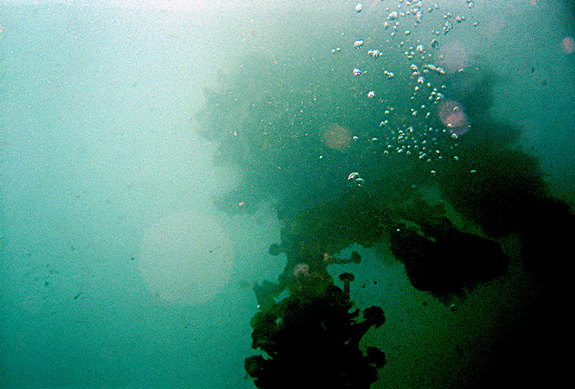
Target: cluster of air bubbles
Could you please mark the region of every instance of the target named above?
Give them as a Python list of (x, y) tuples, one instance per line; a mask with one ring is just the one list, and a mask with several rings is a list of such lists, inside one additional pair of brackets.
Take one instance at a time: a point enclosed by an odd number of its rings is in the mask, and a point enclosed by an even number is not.
[(385, 146), (383, 154), (389, 156), (397, 155), (412, 156), (423, 162), (430, 163), (436, 161), (440, 161), (446, 158), (451, 158), (455, 161), (459, 160), (456, 151), (458, 144), (454, 142), (447, 144), (448, 132), (445, 128), (428, 123), (427, 119), (430, 117), (431, 112), (427, 110), (427, 106), (423, 104), (418, 108), (411, 108), (410, 111), (412, 117), (422, 116), (423, 120), (414, 120), (413, 124), (407, 123), (403, 124), (399, 124), (393, 107), (387, 107), (384, 111), (385, 118), (379, 124), (380, 132), (380, 136)]
[[(446, 158), (450, 158), (455, 161), (459, 160), (456, 151), (458, 144), (454, 142), (446, 146), (445, 139), (447, 131), (443, 128), (429, 125), (429, 126), (419, 124), (421, 126), (409, 125), (397, 126), (390, 129), (383, 137), (386, 147), (383, 153), (390, 156), (395, 154), (415, 157), (423, 162), (430, 163), (444, 160)], [(383, 127), (390, 126), (388, 124)]]
[[(359, 145), (369, 141), (387, 156), (398, 155), (410, 156), (427, 163), (444, 160), (458, 161), (457, 149), (459, 137), (470, 130), (471, 124), (461, 103), (446, 98), (447, 93), (444, 79), (447, 73), (453, 72), (451, 64), (445, 61), (444, 55), (450, 48), (451, 32), (467, 21), (470, 15), (442, 12), (438, 3), (422, 0), (398, 0), (393, 4), (375, 2), (366, 7), (357, 2), (354, 9), (360, 19), (368, 16), (372, 7), (382, 7), (385, 13), (379, 25), (384, 27), (372, 29), (378, 36), (361, 37), (347, 47), (352, 50), (366, 53), (370, 57), (376, 59), (385, 55), (384, 60), (379, 59), (376, 65), (364, 66), (369, 69), (369, 77), (362, 79), (361, 83), (366, 89), (358, 95), (374, 100), (373, 104), (382, 104), (380, 125), (367, 131), (368, 135), (351, 137)], [(403, 101), (394, 101), (392, 96), (387, 95), (388, 91), (379, 90), (382, 85), (364, 85), (365, 81), (389, 79), (393, 79), (397, 73), (411, 88), (411, 94), (407, 96), (409, 105), (406, 109)], [(359, 59), (351, 69), (354, 77), (363, 76), (363, 65)], [(402, 61), (394, 60), (389, 53), (402, 53), (408, 64), (406, 68)], [(465, 0), (468, 9), (473, 8), (475, 4), (472, 0)], [(336, 53), (342, 50), (338, 47), (331, 51)], [(401, 105), (402, 109), (395, 109), (392, 105)], [(480, 25), (476, 20), (472, 26)], [(424, 25), (430, 25), (432, 29), (427, 29)], [(380, 47), (372, 47), (375, 42)]]

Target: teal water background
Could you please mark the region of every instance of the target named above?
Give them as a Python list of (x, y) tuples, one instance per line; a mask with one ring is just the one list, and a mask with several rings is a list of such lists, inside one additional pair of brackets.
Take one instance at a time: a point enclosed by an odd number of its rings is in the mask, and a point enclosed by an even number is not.
[[(202, 87), (214, 85), (245, 56), (256, 52), (274, 67), (274, 58), (330, 48), (342, 40), (332, 28), (339, 23), (357, 26), (352, 2), (218, 2), (181, 8), (174, 2), (129, 2), (120, 7), (112, 2), (0, 2), (0, 247), (0, 387), (149, 387), (248, 388), (254, 385), (244, 376), (243, 359), (252, 353), (249, 321), (257, 306), (251, 287), (256, 280), (275, 279), (286, 263), (267, 254), (268, 244), (279, 241), (280, 226), (272, 206), (264, 203), (255, 214), (228, 216), (215, 209), (211, 196), (231, 190), (240, 178), (232, 166), (213, 167), (216, 146), (197, 134), (194, 116), (203, 102)], [(472, 381), (491, 365), (492, 338), (500, 337), (520, 319), (525, 305), (538, 294), (519, 264), (504, 278), (477, 290), (454, 313), (425, 294), (412, 289), (399, 263), (393, 261), (385, 248), (367, 250), (357, 246), (365, 261), (354, 270), (359, 287), (351, 294), (359, 306), (382, 303), (388, 318), (384, 333), (369, 333), (365, 343), (382, 343), (390, 362), (382, 371), (380, 387), (447, 387), (463, 377)], [(562, 50), (562, 39), (575, 36), (572, 12), (558, 2), (477, 1), (473, 12), (480, 25), (461, 38), (472, 56), (489, 60), (497, 74), (493, 115), (525, 128), (520, 147), (539, 158), (554, 196), (574, 202), (575, 90), (574, 54)], [(223, 241), (233, 253), (220, 260), (233, 266), (214, 265), (198, 285), (220, 285), (208, 302), (197, 303), (194, 298), (163, 298), (183, 291), (169, 291), (144, 260), (143, 243), (160, 219), (179, 214), (206, 216), (214, 240)], [(160, 274), (170, 279), (177, 276), (179, 262), (174, 261)], [(181, 265), (194, 277), (204, 269)], [(356, 27), (371, 29), (371, 18)], [(450, 342), (462, 345), (460, 350), (444, 346)], [(193, 246), (208, 250), (207, 242)], [(208, 249), (217, 254), (218, 244)]]

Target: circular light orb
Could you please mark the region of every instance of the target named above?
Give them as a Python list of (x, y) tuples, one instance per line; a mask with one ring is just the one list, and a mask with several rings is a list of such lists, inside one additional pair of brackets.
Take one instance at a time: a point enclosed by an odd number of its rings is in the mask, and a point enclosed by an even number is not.
[(571, 54), (575, 52), (575, 40), (574, 38), (569, 36), (570, 37), (565, 37), (561, 42), (561, 47), (564, 53), (567, 54)]
[(233, 266), (233, 253), (232, 246), (225, 233), (214, 217), (205, 214), (179, 213), (165, 216), (146, 230), (142, 240), (138, 257), (139, 270), (147, 289), (162, 300), (185, 305), (201, 305), (212, 299), (228, 284)]
[(460, 136), (468, 132), (470, 128), (470, 122), (468, 117), (465, 113), (462, 104), (454, 100), (446, 100), (441, 103), (438, 109), (438, 115), (443, 125), (447, 128), (451, 135)]
[(441, 46), (440, 50), (440, 54), (442, 58), (441, 63), (444, 69), (448, 73), (454, 73), (464, 68), (469, 65), (470, 61), (470, 55), (467, 47), (460, 41), (451, 41)]
[(347, 127), (340, 125), (332, 123), (324, 127), (322, 131), (322, 140), (325, 146), (332, 150), (336, 150), (342, 152), (346, 152), (350, 146), (351, 138), (351, 131)]

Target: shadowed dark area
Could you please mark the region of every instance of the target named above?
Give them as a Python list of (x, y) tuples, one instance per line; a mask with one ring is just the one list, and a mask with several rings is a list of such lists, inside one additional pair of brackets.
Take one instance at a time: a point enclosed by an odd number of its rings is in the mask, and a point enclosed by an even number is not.
[[(269, 73), (270, 83), (260, 89), (238, 74), (239, 86), (231, 79), (230, 90), (208, 94), (234, 96), (247, 82), (254, 91), (247, 116), (240, 120), (238, 133), (211, 135), (213, 139), (221, 139), (220, 158), (241, 168), (244, 175), (243, 184), (219, 203), (229, 212), (241, 211), (234, 205), (241, 200), (251, 204), (242, 211), (254, 209), (259, 202), (272, 198), (283, 224), (281, 244), (272, 244), (270, 254), (277, 255), (282, 252), (288, 257), (288, 263), (277, 284), (266, 281), (255, 289), (264, 315), (292, 303), (290, 298), (274, 303), (283, 290), (293, 288), (294, 270), (303, 263), (322, 277), (332, 255), (355, 243), (368, 247), (378, 244), (388, 245), (396, 259), (402, 262), (413, 287), (430, 293), (448, 305), (454, 297), (463, 298), (468, 290), (506, 274), (510, 261), (497, 240), (512, 235), (518, 235), (521, 243), (521, 260), (544, 290), (542, 300), (532, 304), (533, 312), (526, 323), (518, 323), (512, 336), (498, 340), (500, 363), (480, 383), (498, 385), (517, 381), (517, 369), (541, 366), (541, 360), (532, 356), (554, 351), (555, 346), (537, 341), (538, 334), (553, 330), (540, 321), (535, 307), (556, 307), (564, 288), (558, 285), (553, 264), (569, 251), (570, 237), (575, 236), (575, 221), (569, 205), (551, 197), (536, 158), (526, 154), (516, 144), (522, 129), (490, 119), (495, 75), (488, 70), (469, 70), (451, 75), (446, 81), (445, 98), (459, 101), (466, 109), (473, 130), (455, 139), (445, 131), (428, 136), (423, 129), (443, 127), (438, 118), (396, 114), (396, 123), (403, 129), (397, 134), (365, 142), (368, 129), (378, 127), (379, 106), (367, 105), (367, 99), (358, 100), (355, 80), (336, 71), (328, 78), (305, 79), (296, 67), (289, 72)], [(270, 387), (279, 369), (293, 369), (292, 361), (280, 368), (284, 353), (291, 354), (273, 342), (267, 348), (259, 346), (271, 359), (257, 358), (256, 366), (248, 369), (258, 387)], [(219, 119), (228, 117), (236, 103), (226, 104), (226, 98), (216, 98), (223, 105), (216, 107), (208, 98), (208, 105), (200, 116), (207, 136), (222, 123), (208, 121), (213, 109)], [(302, 361), (317, 350), (332, 351), (327, 345), (306, 341), (305, 353), (287, 358)], [(427, 161), (425, 155), (409, 153), (432, 141), (433, 151), (439, 158)], [(337, 141), (325, 138), (325, 122), (340, 124)], [(394, 104), (400, 108), (403, 101), (418, 101), (419, 95), (410, 98), (399, 89), (393, 92)], [(481, 230), (467, 231), (452, 221), (454, 213)], [(442, 197), (439, 204), (433, 203), (424, 193), (434, 187)], [(289, 338), (297, 338), (309, 330), (295, 326), (289, 330)], [(523, 375), (520, 381), (545, 380), (546, 372), (535, 376)], [(346, 369), (332, 363), (334, 377)], [(296, 313), (288, 309), (282, 317), (284, 321)], [(276, 327), (269, 336), (280, 336), (283, 330)], [(305, 304), (322, 306), (325, 302), (311, 300)], [(402, 134), (413, 130), (413, 141)], [(347, 114), (340, 117), (338, 109)]]

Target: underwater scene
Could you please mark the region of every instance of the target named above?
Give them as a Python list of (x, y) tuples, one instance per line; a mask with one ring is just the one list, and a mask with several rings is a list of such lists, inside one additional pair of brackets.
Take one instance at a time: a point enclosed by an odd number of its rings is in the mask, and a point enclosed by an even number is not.
[(0, 388), (498, 388), (563, 386), (571, 367), (565, 349), (572, 333), (565, 307), (569, 307), (575, 218), (575, 2), (555, 0), (292, 0), (0, 0)]

